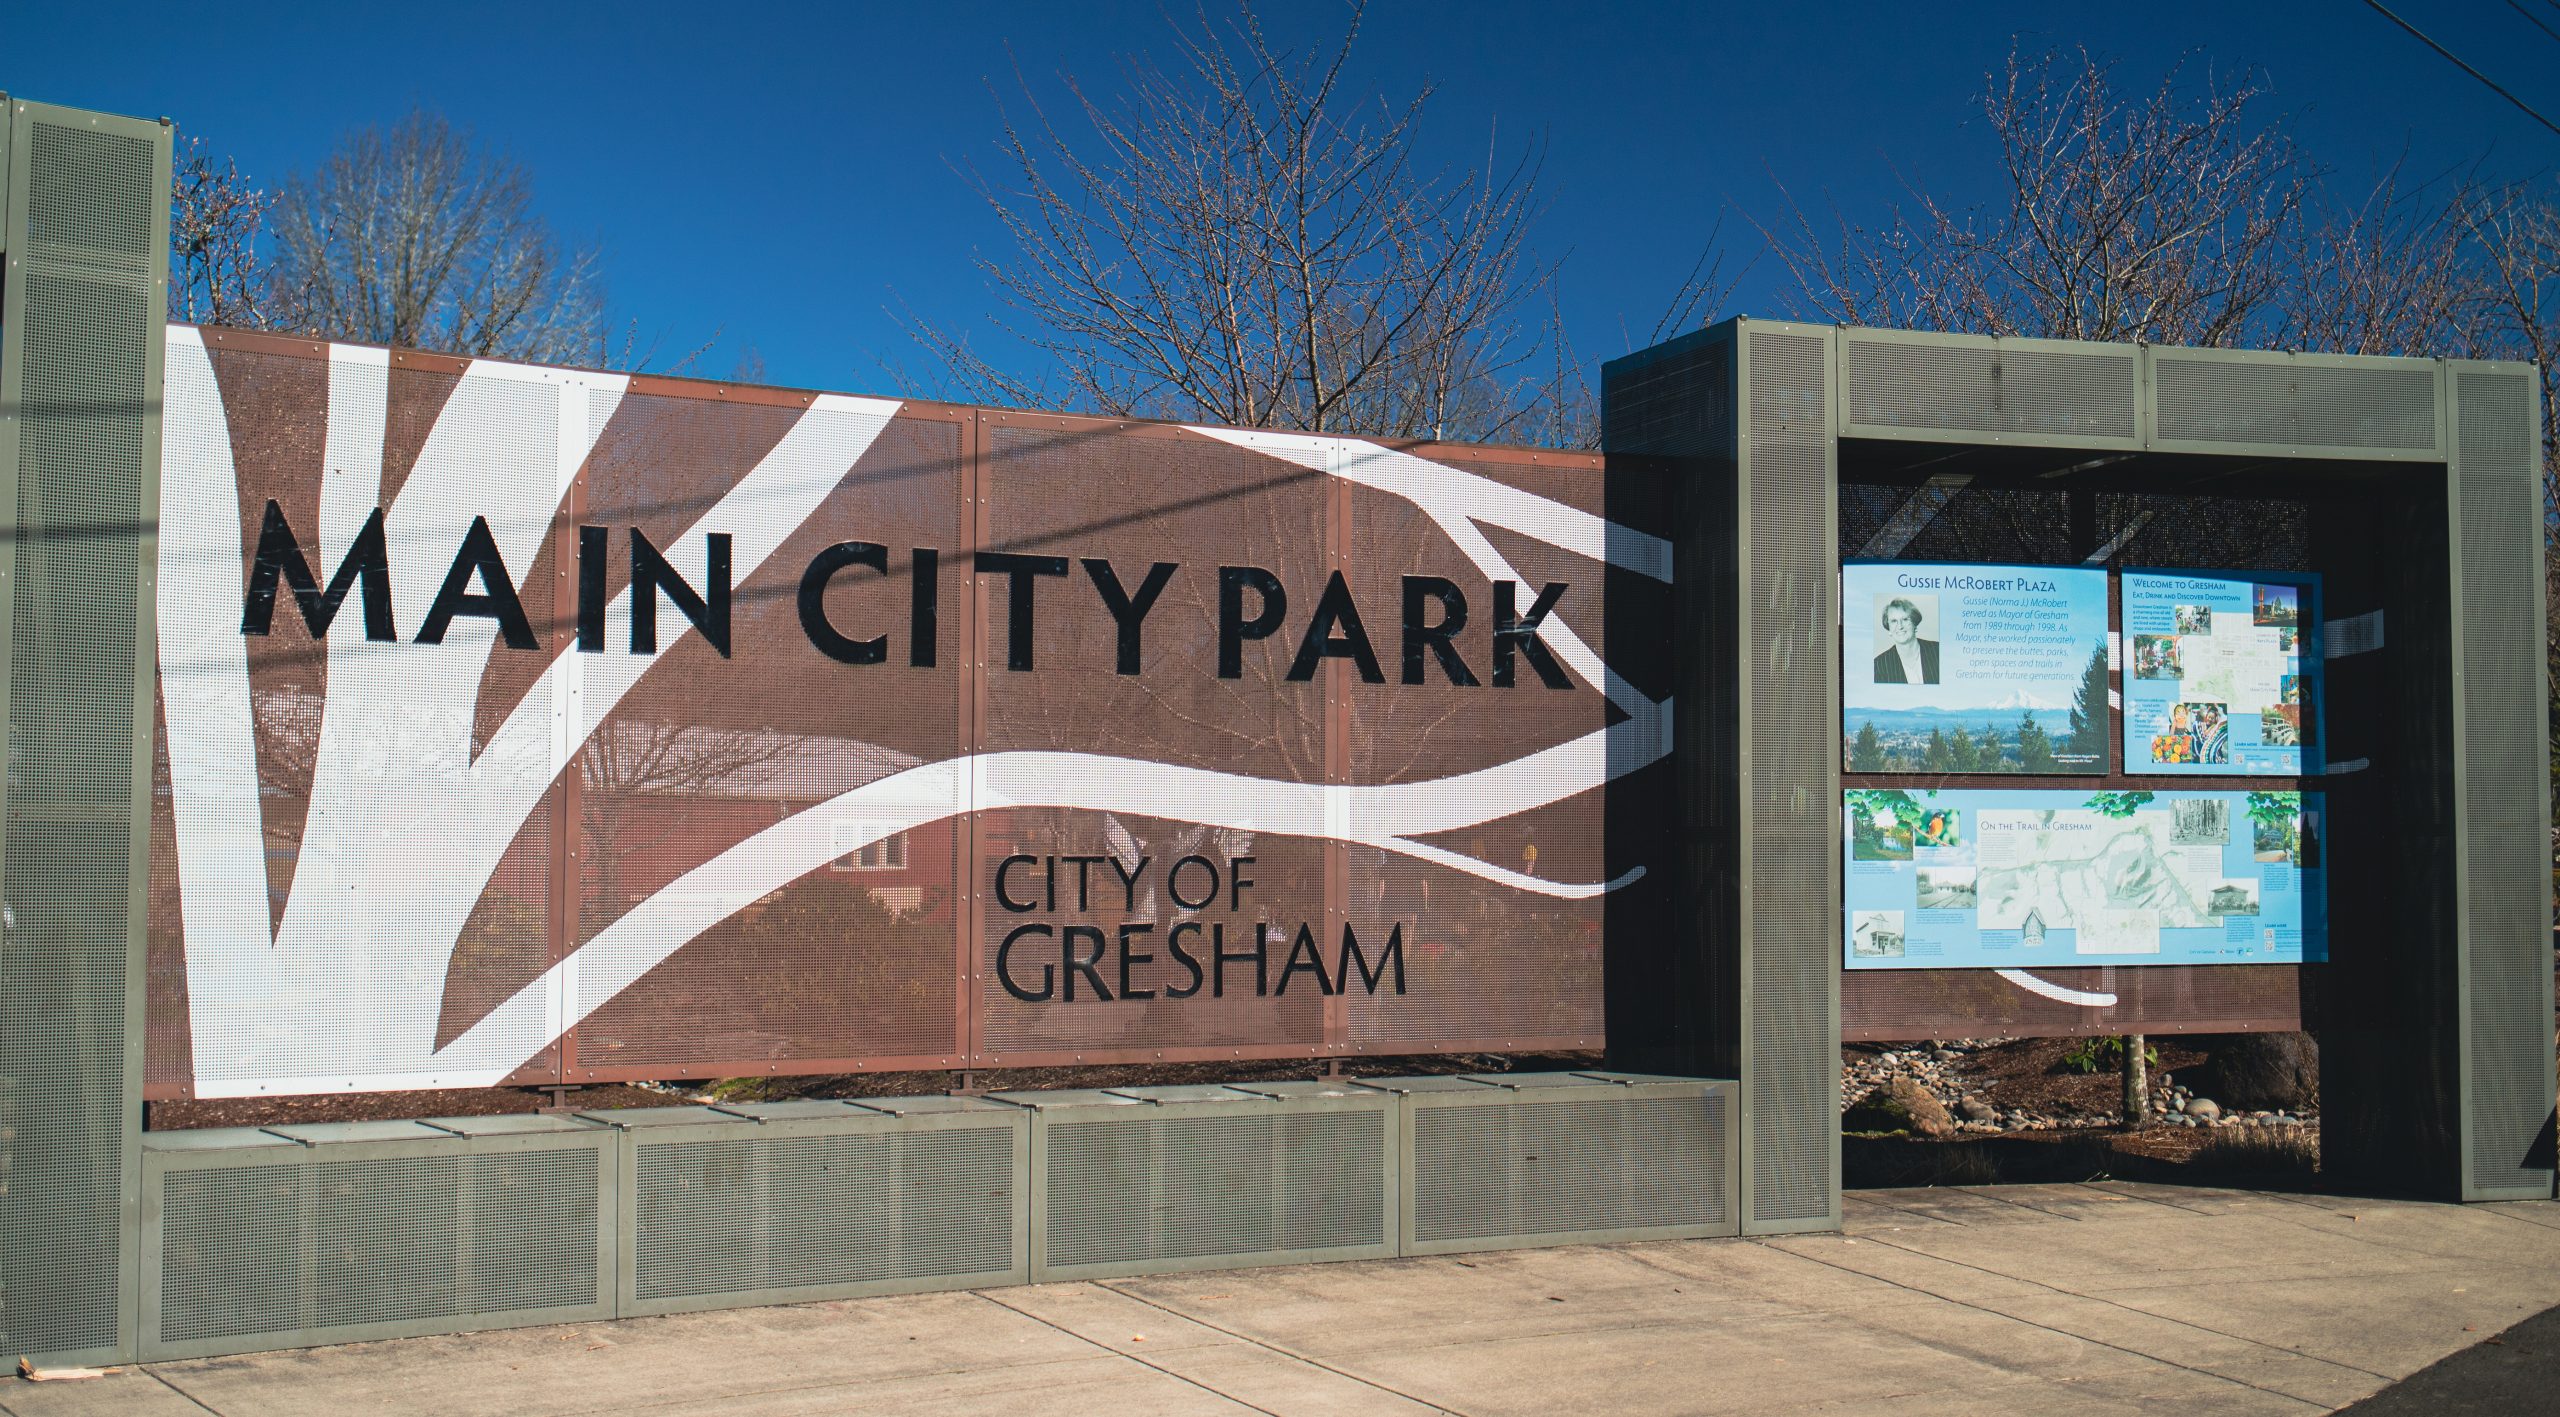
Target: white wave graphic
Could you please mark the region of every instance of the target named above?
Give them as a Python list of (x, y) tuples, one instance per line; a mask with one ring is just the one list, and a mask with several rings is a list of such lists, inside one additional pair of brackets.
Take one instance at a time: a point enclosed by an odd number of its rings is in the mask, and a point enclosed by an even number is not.
[(2118, 1002), (2118, 996), (2110, 992), (2091, 992), (2076, 990), (2044, 980), (2028, 972), (2012, 969), (2001, 969), (1994, 972), (2002, 979), (2029, 992), (2064, 1003), (2093, 1008), (2112, 1007)]
[(923, 765), (862, 785), (760, 832), (694, 869), (607, 927), (574, 956), (523, 989), (438, 1053), (438, 1068), (497, 1081), (522, 1063), (521, 1043), (556, 991), (571, 994), (573, 1026), (728, 915), (853, 849), (954, 814), (964, 793), (975, 811), (1052, 806), (1178, 820), (1242, 831), (1339, 840), (1397, 851), (1525, 891), (1563, 899), (1590, 899), (1641, 877), (1641, 866), (1607, 882), (1557, 882), (1521, 873), (1412, 839), (1476, 824), (1485, 818), (1484, 801), (1544, 803), (1575, 794), (1635, 764), (1610, 769), (1606, 730), (1499, 766), (1430, 782), (1384, 786), (1298, 784), (1149, 761), (1093, 754), (1029, 751), (996, 753)]

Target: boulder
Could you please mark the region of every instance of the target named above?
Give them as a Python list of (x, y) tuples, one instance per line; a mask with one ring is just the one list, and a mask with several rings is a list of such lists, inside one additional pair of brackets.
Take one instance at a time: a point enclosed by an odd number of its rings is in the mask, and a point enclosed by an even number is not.
[(2317, 1043), (2307, 1033), (2243, 1033), (2214, 1039), (2205, 1048), (2211, 1060), (2194, 1080), (2195, 1085), (2229, 1107), (2245, 1110), (2293, 1109), (2318, 1105), (2319, 1096), (2319, 1059)]
[(1958, 1103), (1958, 1110), (1966, 1120), (1979, 1123), (1986, 1123), (1996, 1121), (1998, 1115), (1997, 1110), (1979, 1097), (1966, 1097)]
[(1845, 1132), (1904, 1132), (1932, 1138), (1952, 1135), (1957, 1128), (1944, 1106), (1920, 1084), (1910, 1078), (1895, 1078), (1866, 1094), (1842, 1116), (1841, 1125)]
[(2196, 1098), (2189, 1101), (2184, 1110), (2184, 1115), (2199, 1123), (2210, 1125), (2218, 1121), (2221, 1115), (2221, 1109), (2214, 1101), (2204, 1098)]

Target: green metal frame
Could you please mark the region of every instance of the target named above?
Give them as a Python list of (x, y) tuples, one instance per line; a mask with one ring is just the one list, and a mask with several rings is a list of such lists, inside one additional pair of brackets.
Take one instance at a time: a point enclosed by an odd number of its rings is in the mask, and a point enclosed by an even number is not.
[[(2528, 362), (2444, 361), (2439, 386), (2439, 421), (2450, 480), (2446, 529), (2454, 624), (2450, 648), (2458, 705), (2452, 716), (2453, 818), (2458, 824), (2470, 820), (2472, 788), (2467, 755), (2471, 717), (2459, 707), (2459, 689), (2466, 681), (2464, 578), (2463, 463), (2454, 377), (2459, 373), (2504, 374), (2523, 380), (2526, 390), (2524, 445), (2540, 452), (2540, 371)], [(2457, 829), (2454, 837), (2455, 869), (2454, 897), (2458, 903), (2455, 1000), (2458, 1013), (2460, 1199), (2469, 1202), (2551, 1198), (2560, 1185), (2560, 1167), (2543, 1186), (2500, 1186), (2478, 1176), (2473, 1139), (2480, 1126), (2476, 1021), (2473, 1015), (2474, 955), (2470, 888), (2473, 868), (2470, 835)], [(2549, 956), (2536, 948), (2537, 963), (2521, 986), (2533, 992), (2534, 1046), (2544, 1065), (2539, 1110), (2552, 1117), (2560, 1100), (2560, 1081), (2550, 1064), (2547, 1024), (2554, 1014), (2554, 975)], [(2538, 655), (2532, 740), (2540, 751), (2551, 742), (2549, 658)], [(2534, 793), (2536, 859), (2547, 865), (2552, 823), (2548, 760)], [(2538, 869), (2546, 942), (2552, 915), (2552, 872)], [(2535, 567), (2546, 574), (2547, 538), (2537, 523), (2533, 540)], [(2545, 518), (2554, 514), (2537, 489), (2536, 502)], [(2551, 1122), (2543, 1122), (2544, 1145), (2552, 1143)], [(2545, 577), (2534, 579), (2537, 603)], [(2535, 482), (2540, 485), (2540, 460), (2536, 459)]]
[[(138, 537), (129, 824), (126, 978), (121, 1075), (123, 1114), (128, 1119), (119, 1150), (118, 1337), (113, 1345), (35, 1356), (63, 1363), (114, 1361), (135, 1352), (142, 1319), (140, 1272), (142, 1177), (141, 1134), (150, 817), (156, 669), (156, 535), (168, 273), (164, 255), (147, 267), (147, 330), (142, 351), (144, 404), (138, 412), (142, 462), (138, 505), (114, 514), (133, 517)], [(60, 274), (111, 284), (114, 272), (43, 260), (27, 235), (31, 212), (33, 132), (37, 125), (90, 130), (143, 142), (152, 152), (149, 247), (154, 254), (167, 252), (172, 159), (171, 131), (167, 123), (38, 104), (0, 94), (0, 258), (5, 261), (5, 283), (0, 283), (0, 503), (17, 522), (24, 452), (21, 416), (26, 384), (26, 290), (31, 264), (52, 264)], [(14, 587), (28, 571), (18, 555), (23, 526), (0, 547), (0, 586)], [(6, 700), (12, 663), (14, 611), (0, 611), (0, 700)], [(0, 881), (8, 880), (5, 842), (0, 842)], [(0, 724), (0, 750), (7, 749), (5, 724)]]
[[(2130, 440), (2014, 435), (1984, 430), (1928, 429), (1851, 422), (1843, 392), (1836, 430), (1840, 437), (1985, 446), (2088, 448), (2240, 458), (2407, 464), (2409, 476), (2444, 476), (2448, 522), (2443, 531), (2450, 579), (2451, 743), (2448, 747), (2453, 808), (2452, 1019), (2457, 1057), (2449, 1061), (2460, 1118), (2454, 1134), (2460, 1165), (2444, 1169), (2458, 1180), (2448, 1198), (2479, 1201), (2548, 1197), (2551, 1183), (2520, 1186), (2486, 1183), (2476, 1173), (2473, 1142), (2483, 1124), (2515, 1129), (2552, 1114), (2556, 1088), (2546, 1067), (2539, 1100), (2526, 1099), (2535, 1117), (2484, 1118), (2479, 1112), (2482, 1043), (2473, 1014), (2476, 958), (2471, 886), (2472, 769), (2466, 750), (2475, 726), (2460, 696), (2468, 679), (2464, 563), (2464, 467), (2456, 377), (2467, 373), (2512, 376), (2528, 390), (2524, 424), (2516, 434), (2526, 448), (2540, 448), (2540, 371), (2525, 363), (2134, 346), (2139, 366), (2138, 437)], [(2170, 362), (2309, 376), (2316, 371), (2355, 371), (2423, 377), (2433, 418), (2433, 441), (2426, 447), (2327, 442), (2162, 437), (2160, 370)], [(1848, 341), (1890, 343), (1925, 348), (2033, 348), (2058, 352), (2128, 348), (2089, 342), (2012, 340), (1901, 331), (1842, 329), (1840, 382), (1845, 390)], [(2545, 956), (2497, 987), (2527, 991), (2536, 1018), (2549, 1018), (2554, 982)], [(2533, 671), (2543, 684), (2529, 725), (2504, 724), (2504, 731), (2527, 728), (2536, 746), (2549, 743), (2549, 686), (2546, 665)], [(2536, 819), (2528, 828), (2537, 844), (2549, 841), (2551, 816), (2548, 793), (2536, 793)], [(2546, 923), (2550, 915), (2550, 873), (2536, 870)], [(1736, 402), (1749, 407), (1747, 364)], [(2543, 543), (2537, 534), (2531, 559), (2540, 567)], [(1741, 849), (1747, 866), (1750, 842), (1747, 830)], [(2547, 1061), (2547, 1038), (2534, 1046)], [(2288, 378), (2277, 386), (2303, 392)]]
[[(1841, 1228), (1841, 1139), (1836, 1106), (1812, 1123), (1825, 1132), (1827, 1215), (1774, 1220), (1761, 1218), (1753, 1163), (1765, 1141), (1753, 1087), (1756, 1071), (1768, 1065), (1751, 1039), (1767, 1023), (1766, 1002), (1759, 998), (1754, 968), (1761, 949), (1789, 951), (1816, 947), (1783, 931), (1765, 943), (1755, 902), (1755, 861), (1761, 835), (1754, 809), (1757, 730), (1750, 691), (1735, 695), (1740, 815), (1735, 845), (1737, 873), (1738, 978), (1743, 992), (1741, 1060), (1735, 1112), (1740, 1170), (1738, 1209), (1742, 1233), (1752, 1235), (1833, 1231)], [(1822, 553), (1837, 584), (1839, 362), (1838, 331), (1826, 326), (1737, 318), (1735, 330), (1735, 556), (1738, 610), (1746, 622), (1737, 638), (1736, 684), (1750, 686), (1767, 675), (1770, 632), (1761, 619), (1786, 613), (1757, 594), (1753, 558), (1755, 460), (1752, 431), (1754, 340), (1764, 334), (1820, 339), (1826, 347), (1821, 364), (1831, 416), (1820, 429), (1823, 468), (1818, 487), (1797, 489), (1797, 494), (1821, 499)], [(1794, 732), (1816, 731), (1822, 739), (1823, 802), (1837, 804), (1841, 787), (1840, 755), (1831, 745), (1841, 713), (1837, 635), (1822, 635), (1810, 649), (1823, 661), (1817, 668), (1823, 701), (1794, 716)], [(1826, 931), (1820, 946), (1832, 966), (1824, 972), (1822, 1045), (1836, 1070), (1841, 1005), (1837, 953)], [(1841, 845), (1836, 827), (1828, 832), (1823, 918), (1834, 923), (1842, 918)], [(1772, 735), (1788, 732), (1789, 724), (1771, 725)]]

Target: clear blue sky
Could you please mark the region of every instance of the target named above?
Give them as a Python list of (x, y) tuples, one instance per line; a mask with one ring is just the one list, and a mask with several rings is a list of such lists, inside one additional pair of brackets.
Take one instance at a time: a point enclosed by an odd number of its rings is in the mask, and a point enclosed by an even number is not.
[[(884, 360), (918, 363), (889, 309), (965, 325), (992, 307), (972, 252), (1002, 252), (1002, 233), (953, 168), (993, 162), (998, 93), (1015, 100), (1014, 64), (1044, 87), (1063, 71), (1103, 79), (1119, 53), (1164, 48), (1171, 0), (905, 5), (292, 5), (36, 5), (20, 0), (0, 22), (0, 87), (28, 99), (172, 118), (268, 182), (310, 165), (340, 133), (430, 104), (526, 163), (554, 225), (602, 247), (614, 306), (677, 351), (723, 332), (702, 372), (723, 377), (751, 345), (774, 383), (885, 392)], [(1958, 200), (1983, 195), (1989, 159), (1974, 100), (2016, 33), (2113, 55), (2138, 89), (2183, 51), (2221, 67), (2262, 66), (2310, 151), (2352, 179), (2407, 153), (2426, 172), (2484, 152), (2505, 175), (2549, 172), (2560, 160), (2556, 137), (2353, 0), (2323, 3), (1634, 5), (1475, 0), (1466, 4), (1378, 4), (1358, 54), (1364, 83), (1398, 94), (1435, 81), (1434, 150), (1459, 165), (1476, 161), (1496, 124), (1505, 142), (1545, 134), (1553, 205), (1536, 236), (1545, 255), (1564, 258), (1565, 313), (1581, 354), (1595, 363), (1642, 339), (1723, 209), (1773, 210), (1773, 174), (1803, 198), (1871, 214), (1898, 193), (1899, 173)], [(2560, 46), (2498, 0), (2402, 0), (2393, 7), (2554, 118), (2560, 118)], [(1316, 41), (1339, 29), (1336, 3), (1269, 4), (1274, 29)], [(1744, 277), (1735, 305), (1744, 313), (1773, 311), (1780, 273), (1764, 260)], [(1727, 219), (1728, 270), (1749, 262), (1758, 239), (1745, 221)], [(2553, 0), (2519, 1), (2560, 30)]]

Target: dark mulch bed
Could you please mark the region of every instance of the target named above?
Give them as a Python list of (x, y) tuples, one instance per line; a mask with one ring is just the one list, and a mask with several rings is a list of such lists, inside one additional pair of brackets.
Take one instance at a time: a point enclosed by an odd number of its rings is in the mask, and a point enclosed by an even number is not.
[(1847, 1136), (1843, 1138), (1843, 1185), (1850, 1190), (1925, 1186), (2079, 1182), (2105, 1179), (2294, 1190), (2318, 1189), (2318, 1174), (2302, 1170), (2241, 1170), (2197, 1156), (2216, 1133), (2198, 1129), (2155, 1127), (2133, 1132), (2094, 1128), (1968, 1136), (1939, 1140), (1894, 1136)]
[[(2005, 1114), (2012, 1109), (2063, 1119), (2113, 1119), (2121, 1108), (2122, 1075), (2112, 1068), (2093, 1073), (2076, 1073), (2063, 1068), (2060, 1060), (2083, 1042), (2069, 1038), (2030, 1038), (1967, 1052), (1962, 1073), (1973, 1092)], [(2160, 1060), (2149, 1075), (2154, 1091), (2164, 1087), (2182, 1070), (2200, 1068), (2207, 1055), (2176, 1036), (2154, 1036), (2147, 1041)], [(1869, 1054), (1912, 1048), (1916, 1044), (1852, 1044), (1844, 1046), (1844, 1055)]]
[[(147, 1125), (156, 1130), (536, 1113), (553, 1105), (550, 1092), (531, 1088), (491, 1088), (156, 1102), (149, 1105)], [(972, 1079), (981, 1090), (1091, 1088), (1281, 1080), (1315, 1076), (1325, 1067), (1322, 1060), (1286, 1059), (978, 1071)], [(926, 1095), (950, 1091), (960, 1075), (939, 1070), (924, 1072), (745, 1078), (719, 1083), (685, 1085), (687, 1094), (737, 1101)], [(1342, 1058), (1340, 1071), (1348, 1077), (1383, 1077), (1477, 1072), (1590, 1070), (1604, 1066), (1598, 1051), (1535, 1055), (1469, 1054)], [(690, 1097), (615, 1083), (570, 1089), (562, 1100), (572, 1110), (678, 1106)]]

